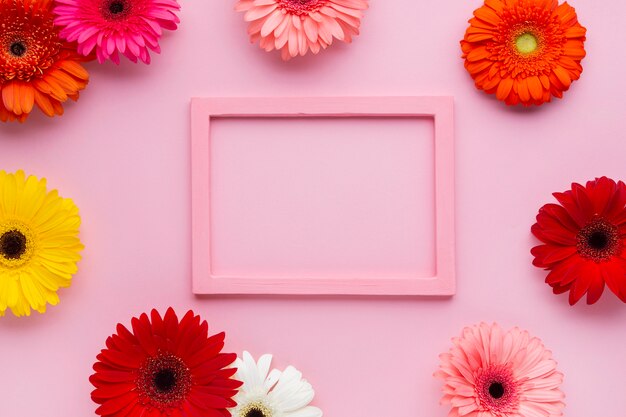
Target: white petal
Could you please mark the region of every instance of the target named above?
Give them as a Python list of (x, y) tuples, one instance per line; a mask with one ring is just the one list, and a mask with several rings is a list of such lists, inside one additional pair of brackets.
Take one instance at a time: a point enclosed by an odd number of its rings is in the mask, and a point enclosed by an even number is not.
[(264, 386), (266, 390), (266, 392), (270, 391), (278, 381), (280, 378), (282, 374), (282, 372), (276, 369), (273, 369), (269, 374), (264, 383)]
[(265, 381), (269, 372), (269, 370), (272, 360), (272, 355), (270, 354), (265, 354), (260, 357), (257, 363), (257, 367), (259, 375), (261, 381)]
[(298, 410), (293, 412), (285, 413), (284, 417), (322, 417), (323, 413), (320, 409), (316, 407), (308, 406), (309, 407), (302, 408)]

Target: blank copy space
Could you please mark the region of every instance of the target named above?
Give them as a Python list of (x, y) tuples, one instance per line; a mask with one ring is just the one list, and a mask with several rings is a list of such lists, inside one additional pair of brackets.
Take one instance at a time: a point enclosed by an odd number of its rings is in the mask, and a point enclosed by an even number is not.
[(374, 279), (435, 276), (434, 122), (432, 118), (358, 118), (214, 118), (211, 123), (210, 166), (211, 271), (214, 276), (260, 278), (369, 278)]

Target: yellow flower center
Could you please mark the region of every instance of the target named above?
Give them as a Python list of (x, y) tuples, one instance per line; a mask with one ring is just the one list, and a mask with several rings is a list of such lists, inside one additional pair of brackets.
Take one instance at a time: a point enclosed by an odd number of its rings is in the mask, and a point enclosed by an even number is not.
[(13, 221), (0, 222), (0, 267), (10, 268), (11, 269), (20, 267), (30, 260), (34, 252), (34, 240), (33, 235), (29, 228), (19, 222)]
[(523, 55), (527, 55), (532, 53), (536, 51), (538, 47), (538, 41), (535, 35), (531, 33), (526, 32), (517, 37), (515, 41), (515, 45), (519, 53)]
[(254, 402), (249, 404), (248, 404), (242, 408), (239, 414), (239, 417), (273, 417), (274, 413), (268, 406), (261, 402)]

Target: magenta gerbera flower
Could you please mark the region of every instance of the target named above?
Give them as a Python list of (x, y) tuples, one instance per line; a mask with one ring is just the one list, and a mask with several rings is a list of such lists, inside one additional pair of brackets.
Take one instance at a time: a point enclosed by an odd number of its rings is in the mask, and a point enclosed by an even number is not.
[(69, 41), (78, 43), (78, 53), (87, 56), (93, 52), (94, 48), (98, 61), (102, 63), (109, 59), (118, 64), (120, 60), (120, 53), (135, 63), (139, 59), (147, 64), (151, 63), (149, 50), (160, 53), (159, 40), (162, 34), (162, 29), (175, 30), (180, 21), (176, 14), (180, 7), (176, 0), (56, 0), (58, 4), (54, 11), (57, 16), (54, 23), (61, 27), (60, 37)]
[(482, 324), (464, 328), (461, 336), (453, 339), (453, 346), (448, 353), (440, 354), (441, 364), (435, 376), (444, 381), (442, 404), (451, 404), (450, 417), (562, 417), (564, 395), (560, 389), (564, 374), (558, 371), (551, 352), (545, 348), (541, 340), (516, 327), (505, 332), (498, 324)]

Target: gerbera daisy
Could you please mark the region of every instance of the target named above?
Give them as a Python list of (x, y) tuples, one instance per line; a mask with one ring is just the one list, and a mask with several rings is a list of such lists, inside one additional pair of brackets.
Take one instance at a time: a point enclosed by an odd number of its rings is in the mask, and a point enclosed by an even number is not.
[(237, 405), (232, 399), (241, 383), (230, 377), (236, 372), (236, 368), (227, 368), (237, 358), (235, 353), (222, 353), (225, 335), (221, 333), (208, 337), (208, 323), (190, 311), (179, 321), (173, 309), (169, 308), (163, 318), (156, 310), (152, 310), (150, 317), (146, 314), (131, 320), (132, 332), (121, 324), (117, 324), (117, 333), (107, 339), (105, 349), (98, 355), (90, 381), (96, 388), (92, 393), (92, 400), (101, 406), (95, 411), (100, 416), (125, 417), (167, 417), (230, 416), (227, 408)]
[(13, 175), (0, 170), (0, 317), (9, 307), (16, 316), (30, 315), (31, 308), (41, 313), (45, 312), (47, 304), (56, 305), (59, 301), (57, 289), (70, 286), (72, 277), (77, 271), (77, 263), (81, 258), (80, 253), (83, 247), (78, 237), (79, 228), (81, 220), (78, 214), (78, 209), (71, 200), (60, 197), (56, 190), (48, 192), (45, 179), (40, 180), (33, 176), (26, 177), (21, 170)]
[(139, 59), (147, 64), (151, 63), (149, 50), (160, 53), (159, 39), (162, 35), (162, 29), (175, 30), (180, 21), (176, 14), (181, 7), (176, 0), (56, 0), (58, 4), (54, 11), (58, 16), (55, 20), (56, 24), (62, 27), (60, 36), (65, 39), (78, 42), (78, 51), (85, 56), (89, 55), (95, 49), (98, 62), (103, 63), (109, 59), (119, 65), (121, 54), (136, 63)]
[(314, 398), (314, 391), (309, 383), (303, 379), (300, 371), (290, 365), (282, 372), (276, 369), (270, 370), (272, 356), (267, 354), (260, 357), (257, 363), (248, 352), (243, 352), (243, 359), (237, 359), (235, 365), (238, 369), (235, 377), (243, 382), (243, 386), (235, 398), (238, 407), (231, 409), (233, 417), (322, 417), (322, 411), (318, 408), (309, 405)]
[(528, 106), (532, 104), (540, 105), (551, 100), (551, 96), (561, 98), (572, 82), (580, 77), (582, 70), (580, 63), (585, 55), (584, 45), (586, 29), (579, 24), (575, 10), (566, 2), (559, 5), (557, 0), (486, 0), (484, 5), (475, 11), (461, 45), (466, 68), (474, 80), (477, 88), (491, 94), (510, 105), (521, 104)]
[(556, 295), (569, 291), (569, 304), (576, 304), (586, 292), (588, 305), (595, 303), (603, 293), (605, 283), (626, 304), (626, 253), (624, 249), (626, 242), (626, 185), (621, 181), (617, 182), (606, 177), (587, 182), (586, 187), (573, 182), (571, 190), (553, 194), (560, 204), (546, 204), (539, 211), (536, 224), (532, 225), (531, 232), (544, 244), (534, 247), (531, 251), (535, 258), (532, 264), (550, 271), (546, 279)]
[(61, 40), (58, 35), (58, 29), (53, 25), (52, 0), (0, 0), (0, 91), (1, 95), (0, 106), (0, 120), (4, 122), (18, 120), (22, 122), (26, 119), (36, 104), (47, 116), (63, 115), (62, 103), (69, 99), (78, 100), (79, 91), (84, 89), (88, 82), (88, 73), (79, 62), (83, 60), (76, 52), (75, 47)]
[(506, 332), (498, 325), (481, 323), (464, 329), (461, 337), (452, 339), (454, 345), (449, 352), (440, 355), (441, 365), (435, 376), (444, 381), (442, 404), (451, 404), (452, 408), (448, 417), (553, 417), (562, 416), (564, 394), (559, 389), (564, 375), (557, 370), (551, 352), (545, 348), (540, 339), (532, 336), (516, 327)]
[(368, 8), (367, 0), (238, 0), (235, 11), (245, 12), (244, 20), (249, 22), (248, 31), (252, 42), (259, 42), (260, 47), (266, 51), (281, 50), (283, 60), (288, 60), (299, 55), (304, 56), (309, 50), (315, 54), (331, 45), (334, 38), (351, 44), (352, 37), (358, 35), (363, 11)]

